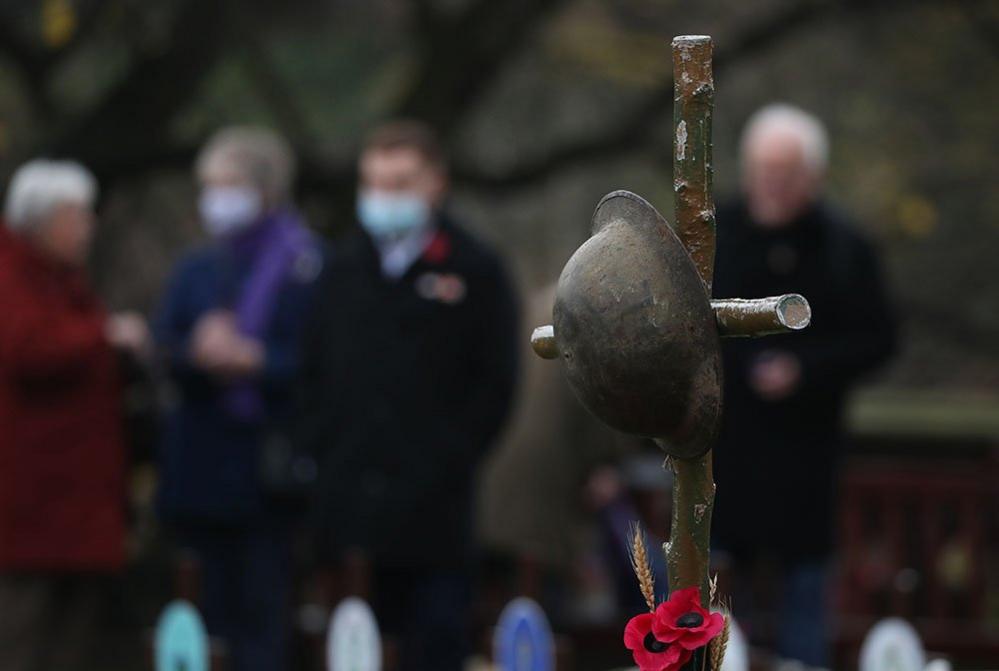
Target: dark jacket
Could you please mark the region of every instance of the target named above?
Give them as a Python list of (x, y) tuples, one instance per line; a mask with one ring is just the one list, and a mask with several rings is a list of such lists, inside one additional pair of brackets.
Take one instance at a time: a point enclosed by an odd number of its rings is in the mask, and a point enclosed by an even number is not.
[[(753, 225), (742, 201), (718, 210), (718, 243), (713, 296), (755, 298), (792, 292), (804, 295), (812, 307), (812, 323), (805, 331), (753, 339), (727, 339), (723, 341), (725, 387), (722, 429), (715, 453), (717, 493), (714, 528), (719, 545), (743, 557), (766, 551), (790, 560), (822, 557), (829, 552), (832, 534), (837, 466), (844, 439), (842, 416), (846, 393), (859, 377), (885, 360), (894, 348), (895, 328), (874, 251), (840, 215), (821, 202), (786, 228), (770, 232)], [(802, 370), (800, 385), (790, 397), (773, 403), (759, 398), (748, 384), (748, 372), (755, 359), (766, 350), (782, 350), (798, 357)]]
[(496, 255), (445, 219), (428, 248), (399, 281), (384, 279), (372, 240), (360, 234), (338, 247), (323, 283), (316, 323), (307, 337), (304, 366), (302, 442), (320, 461), (316, 516), (320, 556), (335, 560), (346, 547), (363, 548), (379, 562), (439, 563), (465, 556), (471, 537), (473, 479), (477, 465), (507, 416), (515, 380), (519, 336), (514, 294)]
[(291, 267), (284, 280), (264, 336), (265, 364), (257, 381), (263, 400), (264, 416), (251, 422), (236, 418), (225, 407), (226, 384), (193, 366), (189, 358), (189, 339), (199, 318), (212, 309), (231, 309), (251, 269), (252, 259), (237, 257), (226, 244), (213, 243), (191, 253), (178, 263), (170, 280), (154, 323), (154, 335), (167, 364), (172, 388), (161, 441), (159, 507), (161, 514), (174, 522), (246, 523), (271, 509), (272, 502), (261, 485), (259, 452), (262, 439), (274, 433), (288, 433), (294, 384), (298, 370), (302, 329), (312, 306), (314, 292), (326, 253), (317, 240)]
[(81, 272), (54, 264), (5, 230), (0, 222), (0, 367), (0, 570), (115, 570), (124, 562), (124, 448), (122, 436), (121, 397), (116, 358), (105, 338), (105, 311), (89, 288)]

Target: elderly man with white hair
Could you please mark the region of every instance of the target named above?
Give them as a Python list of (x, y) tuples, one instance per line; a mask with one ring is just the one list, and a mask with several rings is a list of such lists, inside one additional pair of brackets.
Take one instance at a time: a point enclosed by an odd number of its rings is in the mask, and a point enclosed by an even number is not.
[[(761, 612), (778, 611), (777, 653), (814, 666), (828, 666), (826, 566), (832, 552), (837, 468), (845, 441), (842, 419), (845, 396), (858, 379), (884, 361), (894, 348), (895, 331), (875, 252), (848, 221), (823, 198), (822, 187), (830, 150), (825, 128), (817, 118), (791, 105), (775, 104), (762, 108), (747, 122), (742, 139), (742, 196), (717, 212), (718, 232), (714, 295), (760, 297), (791, 292), (807, 295), (813, 310), (812, 324), (805, 332), (764, 339), (737, 339), (724, 342), (725, 413), (717, 450), (716, 544), (732, 558), (735, 575), (735, 615), (747, 624), (751, 636), (763, 636)], [(783, 577), (770, 593), (771, 601), (750, 596), (740, 588), (761, 571)]]
[(0, 669), (92, 669), (88, 646), (94, 642), (106, 577), (121, 569), (125, 559), (124, 462), (120, 385), (114, 347), (141, 349), (145, 335), (144, 321), (133, 315), (108, 316), (86, 281), (83, 270), (94, 222), (95, 179), (84, 167), (69, 161), (34, 160), (18, 169), (8, 184), (0, 242), (0, 532)]
[(197, 210), (210, 241), (180, 260), (167, 289), (153, 330), (166, 361), (177, 400), (167, 415), (161, 457), (160, 511), (184, 545), (200, 559), (203, 608), (209, 631), (228, 643), (230, 671), (280, 671), (285, 665), (290, 585), (290, 529), (296, 502), (308, 482), (311, 462), (293, 457), (289, 447), (293, 390), (300, 359), (298, 345), (324, 258), (323, 247), (292, 206), (293, 156), (287, 144), (270, 130), (238, 126), (218, 131), (203, 148), (194, 168), (200, 187)]

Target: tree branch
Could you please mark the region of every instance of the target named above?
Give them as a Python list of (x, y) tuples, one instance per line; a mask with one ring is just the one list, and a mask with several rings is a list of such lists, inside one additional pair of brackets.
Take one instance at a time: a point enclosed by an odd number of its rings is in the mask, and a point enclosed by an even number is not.
[(50, 73), (55, 66), (89, 36), (97, 22), (97, 18), (106, 4), (104, 0), (94, 0), (85, 4), (78, 12), (77, 27), (70, 40), (58, 48), (48, 48), (33, 43), (18, 31), (12, 21), (0, 20), (0, 54), (4, 55), (15, 68), (27, 94), (34, 113), (44, 118), (53, 116), (53, 105), (48, 94), (46, 86)]
[(995, 52), (999, 55), (999, 18), (995, 12), (988, 12), (989, 6), (986, 2), (975, 6), (969, 4), (962, 7), (968, 23), (977, 34), (981, 40)]
[[(648, 128), (663, 117), (673, 104), (672, 82), (671, 78), (606, 134), (562, 147), (537, 161), (528, 162), (502, 174), (482, 173), (468, 166), (455, 166), (452, 171), (456, 182), (475, 188), (512, 189), (529, 185), (557, 171), (580, 162), (619, 155), (640, 147), (648, 141)], [(810, 2), (797, 4), (745, 30), (716, 51), (714, 66), (716, 76), (728, 64), (772, 46), (834, 7), (832, 2)], [(337, 179), (352, 179), (354, 174), (351, 162), (332, 163), (310, 156), (309, 145), (295, 141), (296, 148), (301, 152), (300, 191), (309, 193), (335, 188)], [(419, 81), (423, 81), (423, 89), (414, 85), (412, 107), (400, 106), (397, 114), (407, 114), (426, 119), (436, 115), (431, 113), (420, 114), (416, 107), (417, 92), (422, 90), (422, 98), (433, 99), (438, 90), (458, 90), (457, 75), (435, 74), (448, 81), (442, 85), (431, 79), (436, 71), (425, 65), (446, 57), (441, 54), (426, 59)], [(478, 31), (488, 29), (493, 3), (481, 0), (459, 18), (462, 34), (469, 36)], [(434, 124), (445, 131), (453, 127), (462, 105), (469, 105), (471, 101), (453, 102), (449, 93), (442, 93), (436, 100), (443, 120)], [(477, 71), (470, 60), (450, 53), (447, 70), (462, 69), (476, 76)], [(135, 161), (120, 160), (108, 170), (131, 169)], [(165, 156), (176, 156), (186, 152), (161, 147), (156, 151)], [(424, 35), (424, 39), (439, 43), (449, 41)]]
[[(457, 166), (454, 171), (456, 179), (467, 185), (478, 188), (500, 189), (525, 186), (569, 166), (585, 161), (616, 156), (640, 147), (648, 142), (649, 128), (666, 116), (673, 104), (673, 81), (671, 76), (620, 121), (602, 135), (592, 136), (556, 149), (545, 156), (526, 162), (503, 173), (483, 173), (467, 166)], [(721, 39), (714, 60), (715, 78), (730, 64), (772, 46), (836, 7), (836, 3), (820, 1), (795, 3), (774, 15), (751, 26), (728, 40)]]
[(226, 3), (203, 3), (189, 0), (182, 4), (173, 24), (168, 49), (138, 58), (128, 73), (97, 105), (77, 119), (70, 121), (45, 150), (52, 155), (69, 155), (85, 162), (101, 177), (116, 173), (121, 167), (148, 161), (150, 156), (173, 155), (175, 151), (168, 137), (169, 123), (189, 102), (200, 83), (219, 57), (226, 40)]
[(433, 0), (412, 0), (412, 4), (414, 9), (416, 24), (419, 33), (424, 36), (437, 34), (445, 21), (434, 6)]
[[(526, 186), (562, 169), (590, 160), (612, 158), (648, 145), (650, 128), (667, 117), (673, 103), (673, 80), (669, 78), (613, 126), (601, 134), (593, 135), (557, 148), (548, 153), (502, 172), (483, 172), (469, 165), (455, 166), (453, 173), (456, 180), (467, 186), (482, 189), (506, 189)], [(860, 0), (814, 0), (790, 4), (784, 9), (728, 38), (722, 35), (715, 53), (714, 70), (716, 80), (732, 64), (776, 46), (799, 30), (834, 12), (909, 7), (914, 3), (903, 0), (882, 0), (878, 2), (864, 2)]]
[(418, 26), (422, 33), (420, 41), (421, 59), (420, 69), (395, 110), (395, 115), (419, 118), (434, 126), (445, 136), (450, 135), (511, 58), (525, 43), (546, 18), (568, 0), (512, 0), (505, 2), (478, 0), (454, 20), (430, 13), (429, 0), (414, 0), (417, 4)]
[(307, 118), (296, 101), (291, 89), (273, 63), (259, 36), (260, 32), (257, 26), (242, 24), (240, 34), (240, 39), (244, 49), (243, 65), (256, 91), (261, 99), (269, 108), (282, 132), (290, 143), (301, 148), (314, 147), (313, 136), (309, 129)]

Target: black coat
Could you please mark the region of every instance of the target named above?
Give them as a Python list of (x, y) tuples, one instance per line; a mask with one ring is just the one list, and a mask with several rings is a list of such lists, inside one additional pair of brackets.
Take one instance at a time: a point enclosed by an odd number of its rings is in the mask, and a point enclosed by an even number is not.
[(360, 234), (337, 247), (322, 286), (317, 319), (305, 342), (304, 362), (302, 441), (319, 462), (316, 525), (319, 556), (334, 561), (348, 548), (361, 548), (380, 563), (440, 564), (467, 557), (472, 537), (472, 488), (477, 466), (506, 419), (516, 378), (518, 325), (515, 295), (497, 256), (445, 218), (423, 256), (397, 282), (383, 277), (377, 252), (369, 237)]
[[(821, 202), (787, 228), (769, 232), (753, 225), (742, 202), (718, 210), (718, 243), (713, 296), (755, 298), (793, 292), (805, 295), (812, 307), (812, 324), (802, 332), (765, 337), (722, 340), (725, 386), (722, 429), (715, 453), (717, 493), (714, 521), (716, 544), (744, 559), (764, 552), (792, 561), (821, 558), (829, 553), (833, 531), (837, 467), (844, 440), (843, 411), (845, 394), (858, 378), (886, 359), (894, 348), (895, 326), (881, 281), (878, 261), (873, 250), (842, 217)], [(798, 357), (803, 372), (798, 388), (789, 398), (774, 402), (761, 399), (748, 385), (748, 371), (755, 359), (766, 350), (782, 350)]]

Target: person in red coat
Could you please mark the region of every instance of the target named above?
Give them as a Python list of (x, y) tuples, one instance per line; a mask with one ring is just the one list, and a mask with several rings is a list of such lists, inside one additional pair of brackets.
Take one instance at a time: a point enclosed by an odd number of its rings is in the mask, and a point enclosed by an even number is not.
[(125, 519), (124, 455), (120, 392), (114, 347), (141, 348), (145, 324), (135, 315), (108, 316), (88, 285), (83, 270), (93, 227), (92, 205), (97, 187), (89, 171), (74, 163), (37, 160), (20, 167), (9, 184), (0, 234), (0, 670), (87, 669), (86, 649), (94, 637), (104, 577), (119, 570), (124, 563)]

